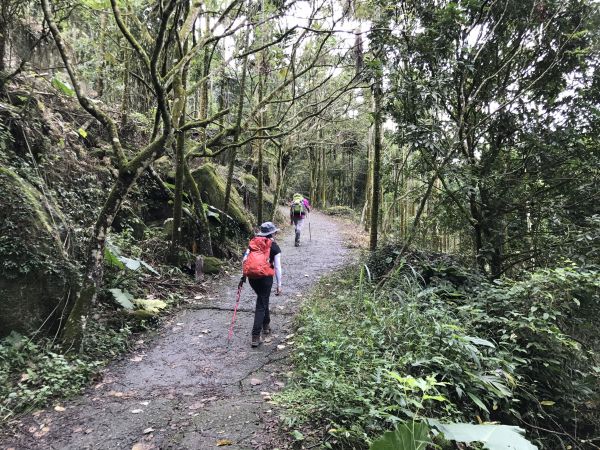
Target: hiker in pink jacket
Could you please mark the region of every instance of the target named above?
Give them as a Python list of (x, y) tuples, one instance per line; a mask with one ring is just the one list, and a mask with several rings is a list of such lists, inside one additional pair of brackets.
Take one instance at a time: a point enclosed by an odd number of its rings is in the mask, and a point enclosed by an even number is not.
[(299, 193), (293, 194), (293, 199), (290, 208), (290, 221), (295, 227), (295, 245), (297, 248), (300, 244), (300, 236), (302, 227), (306, 216), (310, 211), (310, 205), (307, 199)]

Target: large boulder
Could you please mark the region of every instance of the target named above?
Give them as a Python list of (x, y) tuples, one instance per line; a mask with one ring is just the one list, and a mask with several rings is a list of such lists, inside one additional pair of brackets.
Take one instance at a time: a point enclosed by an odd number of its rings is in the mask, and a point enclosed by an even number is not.
[(223, 266), (223, 261), (217, 258), (208, 256), (204, 256), (202, 263), (202, 272), (206, 274), (218, 274)]
[(61, 226), (66, 233), (65, 220), (51, 200), (14, 172), (0, 166), (0, 337), (8, 335), (12, 331), (28, 333), (37, 329), (43, 324), (51, 327), (55, 318), (66, 309), (60, 304), (67, 301), (69, 292), (76, 281), (76, 272), (63, 246), (60, 234)]
[[(224, 203), (226, 184), (226, 178), (221, 172), (220, 168), (214, 164), (206, 163), (193, 171), (192, 174), (197, 184), (204, 201), (217, 208), (222, 208)], [(228, 211), (228, 215), (246, 232), (250, 234), (253, 230), (254, 219), (248, 214), (243, 205), (243, 201), (234, 186), (232, 186), (230, 201)]]
[[(250, 173), (239, 171), (235, 177), (235, 183), (238, 190), (243, 198), (244, 205), (255, 215), (258, 213), (258, 179)], [(263, 193), (263, 216), (266, 217), (273, 211), (274, 195), (263, 185), (264, 190)]]

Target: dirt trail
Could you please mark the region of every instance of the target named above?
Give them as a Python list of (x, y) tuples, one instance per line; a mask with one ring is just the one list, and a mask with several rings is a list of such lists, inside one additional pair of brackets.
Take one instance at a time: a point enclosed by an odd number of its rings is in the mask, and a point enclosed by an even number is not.
[(14, 423), (9, 435), (0, 436), (0, 448), (31, 449), (109, 449), (121, 448), (141, 450), (158, 449), (215, 449), (219, 440), (230, 440), (234, 444), (224, 448), (235, 449), (270, 448), (268, 428), (274, 421), (274, 413), (264, 396), (282, 388), (286, 380), (288, 348), (285, 337), (291, 332), (292, 318), (303, 298), (320, 276), (343, 265), (353, 254), (342, 245), (341, 225), (334, 219), (315, 212), (311, 217), (312, 241), (309, 241), (308, 225), (303, 231), (302, 244), (298, 249), (293, 246), (293, 230), (289, 228), (277, 238), (282, 250), (283, 292), (281, 297), (271, 296), (273, 337), (257, 349), (249, 347), (255, 297), (247, 283), (244, 288), (234, 335), (230, 348), (225, 346), (239, 274), (221, 280), (213, 294), (178, 313), (163, 325), (158, 336), (150, 342), (140, 345), (122, 360), (110, 366), (99, 383), (88, 389), (84, 395), (65, 404), (66, 411), (56, 411), (50, 408)]

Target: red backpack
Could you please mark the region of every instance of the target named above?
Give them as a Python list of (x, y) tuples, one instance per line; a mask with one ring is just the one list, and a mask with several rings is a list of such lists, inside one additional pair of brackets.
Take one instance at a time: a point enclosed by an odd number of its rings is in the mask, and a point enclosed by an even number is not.
[(249, 243), (249, 249), (250, 251), (246, 259), (243, 263), (243, 275), (249, 278), (256, 278), (273, 276), (275, 272), (270, 262), (270, 252), (272, 243), (272, 239), (264, 237), (254, 237)]

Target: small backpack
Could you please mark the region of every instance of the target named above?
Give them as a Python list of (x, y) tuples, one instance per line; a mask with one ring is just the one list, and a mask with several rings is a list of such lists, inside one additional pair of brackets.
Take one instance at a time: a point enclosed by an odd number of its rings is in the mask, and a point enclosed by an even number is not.
[(246, 259), (243, 263), (243, 275), (249, 278), (256, 278), (273, 276), (275, 272), (270, 262), (270, 253), (272, 242), (271, 238), (261, 237), (255, 237), (250, 241), (248, 246), (250, 251)]
[(293, 202), (291, 208), (292, 215), (295, 217), (300, 217), (305, 211), (303, 198), (301, 197), (294, 197)]

